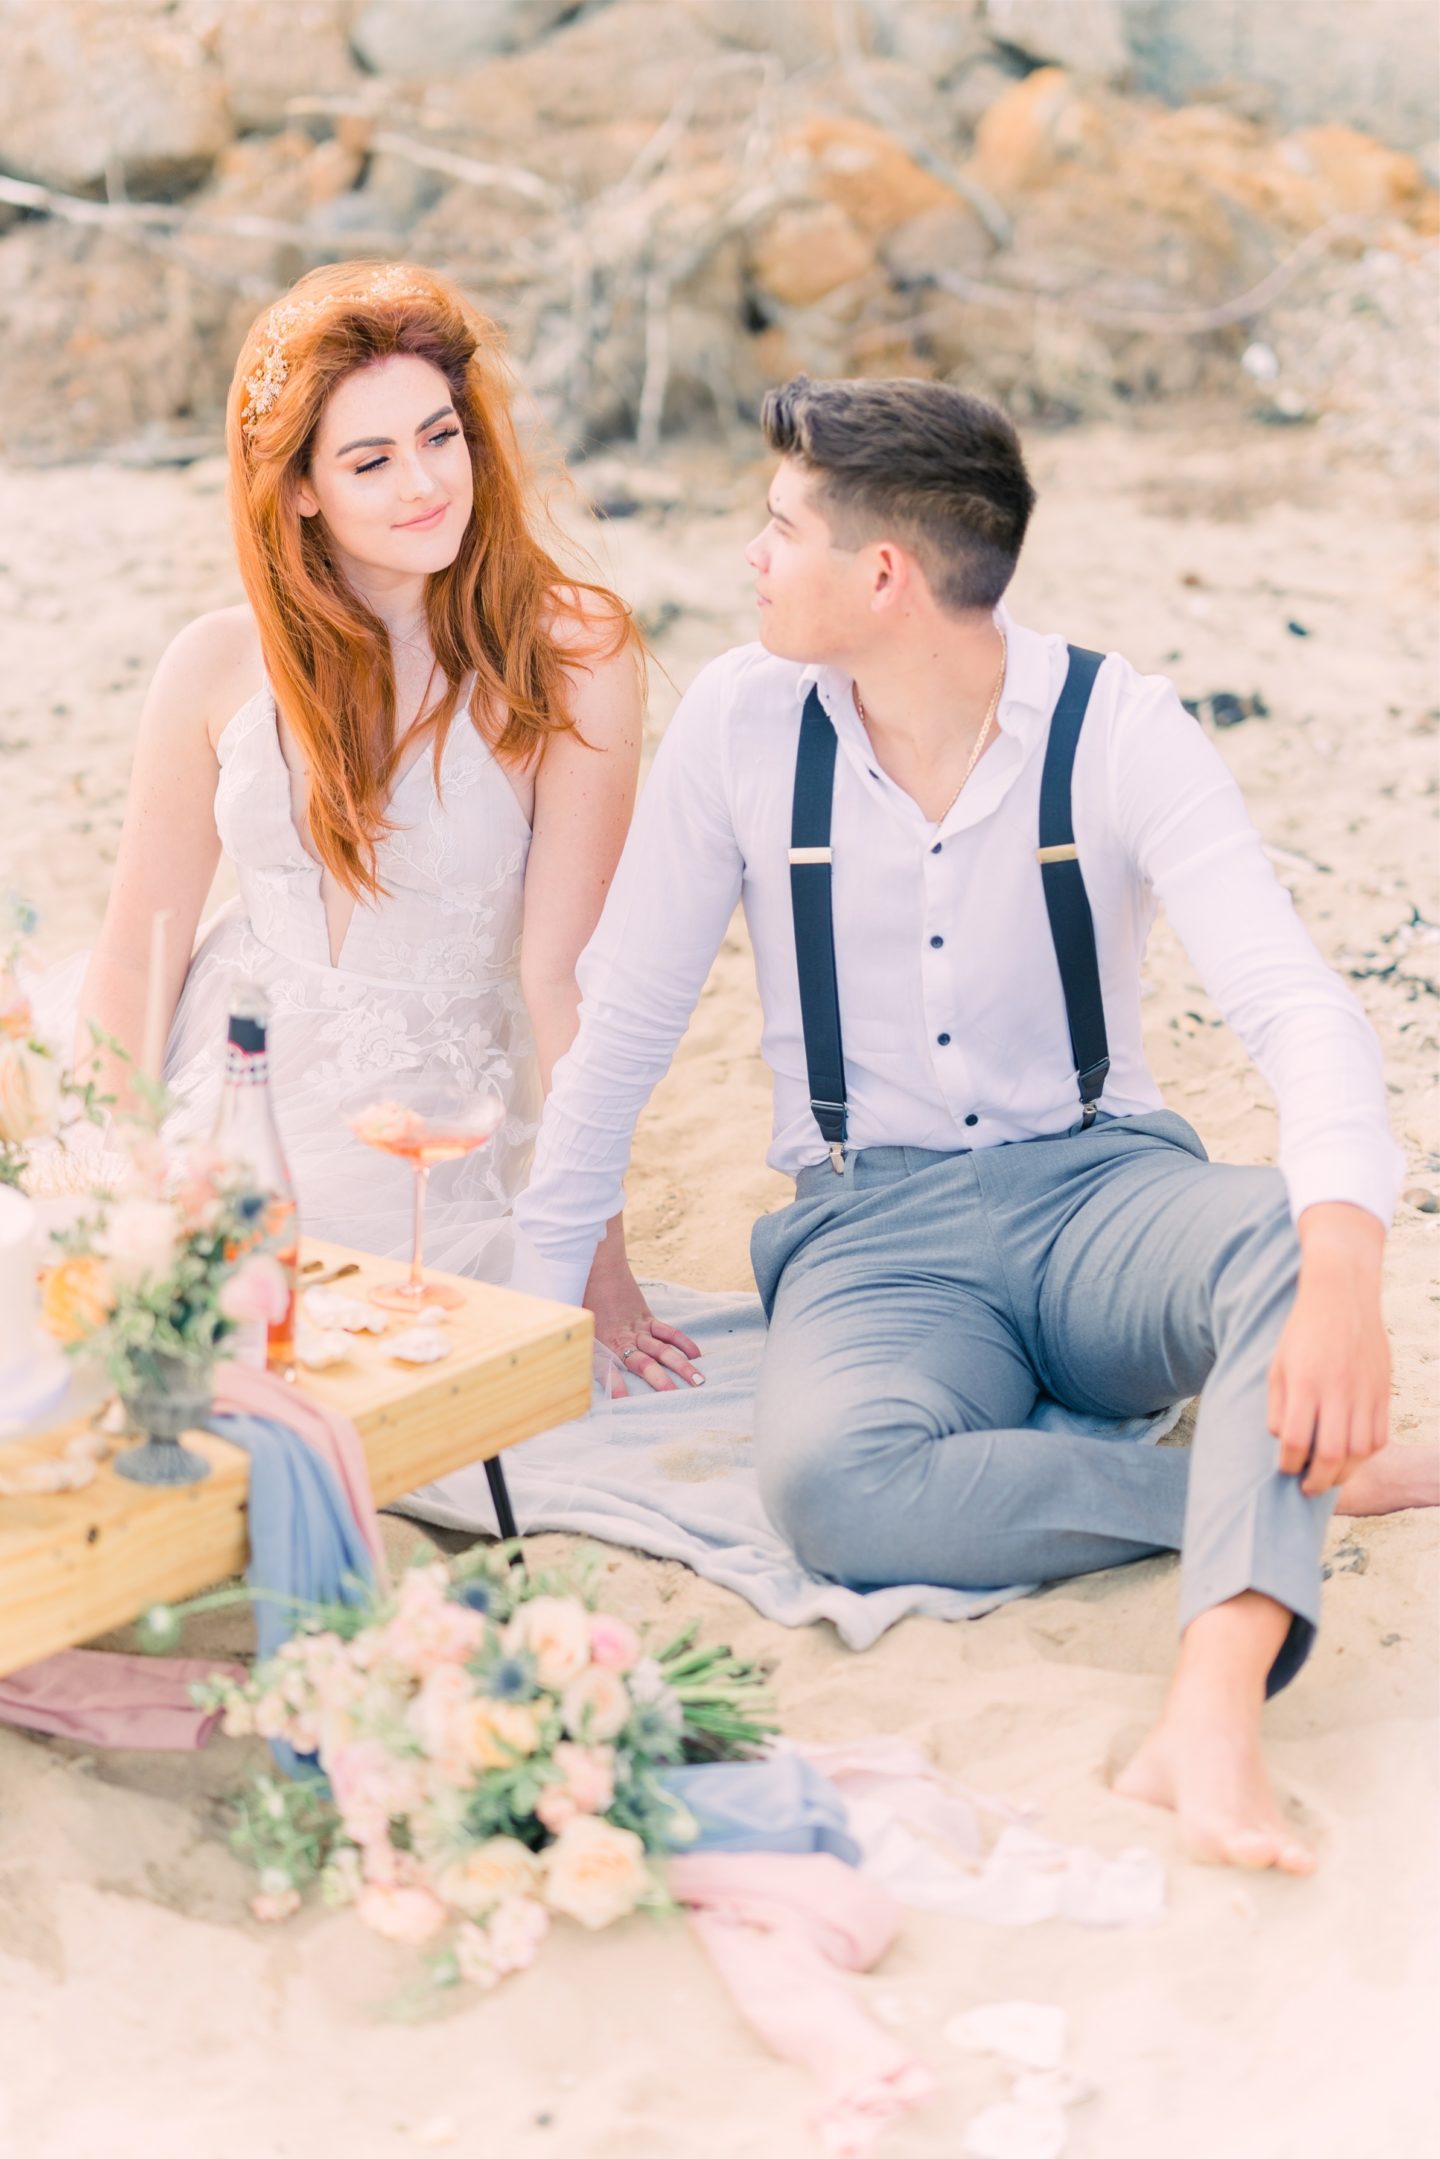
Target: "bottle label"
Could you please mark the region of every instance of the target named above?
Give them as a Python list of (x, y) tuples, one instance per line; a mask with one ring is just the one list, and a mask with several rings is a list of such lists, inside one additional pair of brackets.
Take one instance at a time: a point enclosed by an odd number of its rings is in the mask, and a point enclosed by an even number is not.
[(247, 1088), (268, 1086), (268, 1053), (263, 1045), (257, 1050), (248, 1050), (235, 1042), (233, 1034), (226, 1047), (224, 1078), (226, 1085)]

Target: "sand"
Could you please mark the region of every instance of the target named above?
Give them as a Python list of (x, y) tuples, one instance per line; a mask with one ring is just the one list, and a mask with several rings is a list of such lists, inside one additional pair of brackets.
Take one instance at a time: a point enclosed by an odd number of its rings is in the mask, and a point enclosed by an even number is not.
[[(698, 1617), (746, 1652), (773, 1659), (786, 1728), (803, 1737), (903, 1733), (969, 1784), (1033, 1806), (1046, 1830), (1112, 1851), (1141, 1840), (1169, 1859), (1169, 1915), (1154, 1931), (1101, 1934), (1054, 1922), (1021, 1932), (912, 1914), (882, 1969), (855, 1984), (938, 2069), (941, 2094), (879, 2147), (895, 2159), (951, 2159), (973, 2114), (1003, 2093), (996, 2066), (946, 2049), (939, 2028), (958, 2009), (1015, 1996), (1066, 2006), (1074, 2061), (1098, 2095), (1070, 2118), (1074, 2158), (1384, 2159), (1419, 2147), (1436, 2102), (1436, 1521), (1412, 1514), (1334, 1526), (1324, 1632), (1305, 1674), (1268, 1714), (1276, 1780), (1323, 1855), (1313, 1881), (1237, 1879), (1184, 1861), (1168, 1820), (1114, 1798), (1106, 1774), (1154, 1714), (1172, 1652), (1177, 1573), (1166, 1559), (1057, 1587), (968, 1626), (910, 1620), (858, 1657), (823, 1627), (787, 1634), (674, 1565), (608, 1554), (615, 1603), (639, 1619)], [(416, 2023), (387, 2013), (410, 1966), (347, 1917), (315, 1913), (271, 1931), (246, 1916), (247, 1877), (224, 1846), (222, 1802), (250, 1756), (232, 1741), (192, 1758), (108, 1755), (0, 1733), (0, 2152), (15, 2159), (82, 2159), (141, 2150), (151, 2159), (375, 2159), (433, 2149), (531, 2159), (784, 2159), (810, 2151), (808, 2085), (751, 2039), (680, 1923), (639, 1919), (599, 1938), (558, 1933), (531, 1974)], [(1032, 446), (1043, 503), (1013, 600), (1021, 618), (1174, 674), (1184, 694), (1261, 692), (1270, 712), (1218, 736), (1322, 951), (1348, 969), (1383, 1039), (1409, 1188), (1440, 1192), (1435, 932), (1433, 808), (1436, 795), (1435, 545), (1422, 491), (1330, 462), (1313, 434), (1236, 433), (1201, 415), (1160, 432), (1071, 434)], [(79, 466), (0, 477), (4, 875), (42, 908), (44, 951), (57, 958), (92, 936), (103, 902), (142, 686), (165, 641), (193, 612), (235, 597), (215, 464), (173, 473)], [(639, 1137), (629, 1196), (632, 1247), (646, 1275), (746, 1288), (748, 1224), (786, 1190), (763, 1163), (769, 1105), (745, 935), (737, 921)], [(702, 453), (671, 469), (679, 506), (611, 522), (604, 535), (616, 577), (658, 630), (655, 729), (702, 660), (752, 631), (741, 545), (754, 523), (763, 473)], [(1274, 1139), (1268, 1094), (1161, 924), (1149, 962), (1148, 1041), (1166, 1095), (1224, 1160), (1268, 1159)], [(1399, 1444), (1435, 1432), (1435, 1217), (1403, 1204), (1386, 1279)], [(234, 1636), (234, 1622), (191, 1639), (202, 1654)], [(391, 1523), (397, 1554), (420, 1533)]]

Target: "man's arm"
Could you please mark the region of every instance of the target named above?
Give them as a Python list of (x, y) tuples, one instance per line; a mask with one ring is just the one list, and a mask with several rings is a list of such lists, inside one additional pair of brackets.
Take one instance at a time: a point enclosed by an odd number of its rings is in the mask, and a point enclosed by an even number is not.
[(1303, 1476), (1306, 1492), (1324, 1491), (1387, 1439), (1390, 1363), (1380, 1304), (1380, 1263), (1403, 1164), (1390, 1132), (1380, 1047), (1357, 1001), (1320, 957), (1268, 861), (1229, 771), (1167, 684), (1150, 683), (1117, 728), (1112, 775), (1117, 819), (1202, 980), (1272, 1088), (1279, 1109), (1279, 1162), (1286, 1177), (1302, 1255), (1298, 1291), (1271, 1369), (1270, 1424), (1281, 1444), (1280, 1468)]
[(579, 964), (580, 1020), (575, 1042), (555, 1066), (530, 1182), (517, 1204), (515, 1285), (579, 1303), (605, 1223), (620, 1209), (634, 1125), (649, 1095), (668, 1067), (739, 898), (744, 863), (731, 824), (724, 768), (725, 729), (735, 658), (727, 654), (704, 670), (681, 701), (658, 751), (598, 926)]

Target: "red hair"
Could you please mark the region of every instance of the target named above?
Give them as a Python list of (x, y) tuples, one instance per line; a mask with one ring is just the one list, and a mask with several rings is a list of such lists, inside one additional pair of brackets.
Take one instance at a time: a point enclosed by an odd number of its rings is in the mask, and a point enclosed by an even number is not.
[(532, 760), (550, 734), (573, 729), (565, 670), (641, 644), (628, 607), (606, 587), (570, 576), (537, 535), (544, 518), (510, 412), (512, 382), (497, 329), (447, 279), (409, 266), (358, 262), (315, 269), (252, 325), (238, 359), (227, 408), (230, 513), (241, 577), (255, 618), (268, 681), (309, 769), (307, 827), (315, 853), (342, 886), (357, 897), (377, 895), (376, 850), (397, 758), (395, 687), (388, 630), (343, 577), (321, 518), (302, 518), (296, 500), (327, 398), (350, 373), (397, 354), (418, 356), (444, 375), (469, 448), (474, 480), (474, 511), (453, 564), (427, 579), (425, 612), (442, 688), (417, 724), (433, 730), (436, 771), (464, 684), (474, 674), (479, 702), (505, 713), (495, 754), (518, 765)]

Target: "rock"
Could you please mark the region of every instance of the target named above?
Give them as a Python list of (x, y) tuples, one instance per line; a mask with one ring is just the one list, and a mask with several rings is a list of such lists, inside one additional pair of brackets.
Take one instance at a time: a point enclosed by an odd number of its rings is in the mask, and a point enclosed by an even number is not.
[(920, 167), (890, 135), (869, 121), (815, 112), (783, 135), (780, 147), (812, 191), (843, 211), (860, 231), (875, 240), (924, 211), (940, 207), (954, 208), (961, 200), (954, 191)]
[(1440, 1198), (1430, 1189), (1420, 1186), (1413, 1186), (1406, 1189), (1402, 1195), (1405, 1203), (1423, 1213), (1433, 1213), (1440, 1212)]
[(976, 129), (971, 171), (979, 183), (1001, 198), (1043, 185), (1054, 173), (1066, 139), (1073, 134), (1078, 98), (1069, 76), (1063, 70), (1049, 67), (1036, 70), (1008, 89), (982, 117)]
[[(700, 70), (717, 57), (719, 48), (691, 13), (661, 0), (619, 0), (554, 32), (540, 48), (491, 61), (431, 89), (426, 112), (437, 118), (447, 113), (538, 158), (544, 155), (543, 131), (625, 126), (638, 131), (637, 150), (670, 112)], [(715, 98), (706, 98), (707, 110), (743, 115), (753, 109), (756, 85), (739, 70), (717, 81)]]
[(221, 73), (204, 42), (166, 0), (138, 0), (122, 9), (98, 0), (6, 0), (3, 24), (4, 65), (0, 69), (0, 167), (23, 177), (70, 192), (95, 189), (112, 173), (135, 195), (166, 193), (200, 179), (232, 134)]
[(903, 285), (927, 283), (938, 270), (953, 270), (977, 275), (983, 273), (993, 253), (993, 243), (977, 215), (966, 205), (936, 207), (919, 213), (888, 234), (882, 244), (882, 256), (891, 276)]
[(1335, 120), (1370, 131), (1403, 148), (1417, 148), (1435, 134), (1435, 84), (1440, 32), (1433, 0), (1386, 0), (1382, 7), (1357, 7), (1354, 0), (1305, 0), (1299, 5), (1257, 5), (1255, 0), (1123, 0), (1135, 89), (1173, 104), (1214, 96), (1216, 85), (1243, 85), (1247, 92), (1261, 91), (1281, 128)]
[(985, 0), (984, 21), (992, 39), (1035, 63), (1065, 67), (1081, 76), (1117, 84), (1124, 81), (1130, 70), (1130, 55), (1120, 0)]
[(226, 0), (218, 19), (217, 52), (229, 109), (236, 126), (243, 130), (276, 128), (285, 124), (291, 99), (358, 93), (364, 80), (349, 48), (348, 27), (353, 0)]
[(575, 0), (362, 0), (353, 28), (353, 46), (363, 64), (374, 73), (408, 79), (440, 78), (473, 66), (494, 55), (524, 50), (546, 36), (564, 17), (574, 12)]
[(873, 245), (838, 205), (827, 202), (783, 210), (754, 238), (750, 260), (752, 281), (761, 295), (790, 307), (806, 307), (864, 274), (876, 262)]
[(938, 86), (948, 89), (963, 72), (991, 51), (982, 0), (871, 0), (870, 11), (877, 49), (917, 69)]

